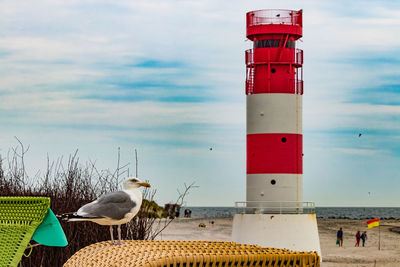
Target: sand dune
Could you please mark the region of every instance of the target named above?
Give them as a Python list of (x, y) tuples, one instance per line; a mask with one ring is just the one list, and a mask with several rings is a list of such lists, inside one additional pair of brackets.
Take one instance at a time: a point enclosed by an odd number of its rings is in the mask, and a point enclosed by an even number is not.
[[(400, 234), (395, 232), (389, 230), (396, 226), (400, 226), (400, 220), (389, 220), (381, 221), (381, 250), (378, 250), (378, 228), (367, 229), (365, 220), (331, 219), (318, 219), (319, 234), (323, 259), (322, 267), (335, 267), (348, 266), (355, 267), (368, 266), (400, 267)], [(169, 227), (160, 235), (158, 239), (167, 240), (202, 240), (225, 241), (231, 241), (231, 234), (232, 218), (216, 218), (212, 219), (208, 218), (181, 218), (173, 221)], [(355, 241), (356, 230), (367, 231), (368, 239), (366, 243), (366, 247), (354, 247)], [(340, 226), (344, 231), (344, 243), (343, 248), (339, 248), (336, 244), (336, 232)], [(199, 227), (199, 223), (203, 223), (207, 226), (204, 228)], [(214, 220), (214, 224), (210, 223)]]

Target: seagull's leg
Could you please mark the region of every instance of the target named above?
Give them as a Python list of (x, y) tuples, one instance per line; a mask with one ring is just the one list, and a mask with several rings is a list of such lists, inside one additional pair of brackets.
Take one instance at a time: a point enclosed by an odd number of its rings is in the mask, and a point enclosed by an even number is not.
[(118, 233), (118, 240), (117, 244), (120, 245), (122, 245), (121, 238), (121, 225), (118, 225), (117, 229)]
[(110, 225), (110, 231), (111, 239), (111, 243), (114, 245), (115, 244), (113, 236), (113, 227), (114, 226)]

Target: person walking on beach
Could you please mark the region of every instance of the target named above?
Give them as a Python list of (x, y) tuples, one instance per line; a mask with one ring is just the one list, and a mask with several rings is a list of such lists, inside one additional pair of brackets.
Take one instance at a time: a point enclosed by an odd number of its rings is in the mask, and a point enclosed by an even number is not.
[(340, 247), (344, 246), (343, 245), (343, 233), (342, 228), (340, 228), (337, 233), (337, 243), (339, 246)]
[(355, 234), (356, 240), (355, 247), (359, 247), (360, 243), (360, 240), (361, 236), (360, 231), (357, 231), (356, 236)]
[(367, 238), (367, 235), (365, 230), (361, 235), (360, 237), (362, 241), (362, 246), (365, 247), (365, 242)]

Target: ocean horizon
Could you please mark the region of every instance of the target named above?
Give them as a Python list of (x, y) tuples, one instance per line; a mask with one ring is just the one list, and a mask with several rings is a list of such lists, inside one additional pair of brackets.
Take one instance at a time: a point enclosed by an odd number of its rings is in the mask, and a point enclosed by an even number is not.
[[(400, 219), (400, 207), (316, 207), (315, 211), (317, 218), (345, 219), (370, 219), (378, 217), (381, 219)], [(181, 208), (181, 216), (183, 216), (185, 209), (190, 209), (192, 212), (191, 217), (232, 217), (235, 213), (235, 207), (212, 207), (202, 206), (204, 207), (196, 206), (186, 206)]]

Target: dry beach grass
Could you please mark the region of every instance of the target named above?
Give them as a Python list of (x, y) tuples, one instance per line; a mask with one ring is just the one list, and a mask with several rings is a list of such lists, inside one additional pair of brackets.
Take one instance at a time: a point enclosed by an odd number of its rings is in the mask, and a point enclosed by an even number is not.
[[(318, 219), (319, 233), (323, 260), (322, 267), (339, 267), (343, 266), (356, 267), (371, 267), (375, 266), (390, 267), (400, 266), (400, 234), (389, 230), (392, 228), (400, 225), (400, 220), (387, 220), (381, 221), (381, 250), (378, 250), (378, 228), (367, 229), (365, 220), (335, 219)], [(171, 225), (160, 235), (158, 239), (169, 240), (202, 240), (225, 241), (231, 241), (231, 234), (232, 218), (216, 218), (212, 219), (208, 218), (181, 218), (173, 221)], [(368, 235), (368, 239), (366, 243), (366, 247), (354, 247), (355, 241), (355, 234), (358, 230), (362, 231), (366, 230)], [(340, 249), (336, 244), (336, 232), (340, 226), (344, 231), (344, 246)], [(199, 223), (203, 223), (207, 226), (204, 228), (199, 227)], [(210, 223), (214, 220), (214, 224)]]

